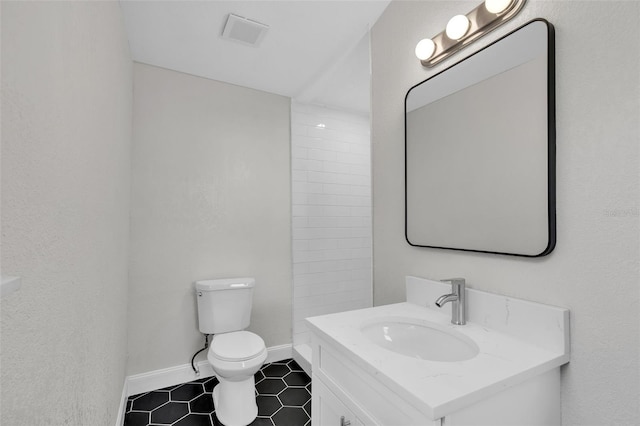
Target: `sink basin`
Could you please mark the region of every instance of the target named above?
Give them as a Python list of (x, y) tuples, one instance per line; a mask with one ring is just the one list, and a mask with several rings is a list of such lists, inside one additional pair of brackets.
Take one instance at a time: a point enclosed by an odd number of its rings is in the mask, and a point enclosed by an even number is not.
[(362, 326), (361, 331), (369, 340), (383, 348), (405, 356), (430, 361), (449, 362), (464, 361), (475, 357), (479, 352), (478, 346), (468, 337), (460, 333), (433, 323), (406, 318), (386, 318)]

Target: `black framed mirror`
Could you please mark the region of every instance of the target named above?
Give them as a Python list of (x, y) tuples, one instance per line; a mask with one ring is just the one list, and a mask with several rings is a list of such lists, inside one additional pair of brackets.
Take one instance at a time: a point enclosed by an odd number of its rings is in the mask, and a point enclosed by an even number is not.
[(556, 240), (555, 207), (555, 61), (553, 25), (542, 19), (535, 19), (452, 66), (411, 88), (405, 97), (405, 235), (408, 243), (415, 246), (532, 257), (545, 256), (553, 250)]

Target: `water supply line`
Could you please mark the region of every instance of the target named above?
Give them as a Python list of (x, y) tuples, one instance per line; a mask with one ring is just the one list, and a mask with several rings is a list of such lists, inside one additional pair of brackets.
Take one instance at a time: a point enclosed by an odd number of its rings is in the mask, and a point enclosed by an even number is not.
[(203, 348), (199, 350), (194, 354), (192, 358), (191, 363), (192, 368), (196, 375), (200, 375), (199, 369), (195, 366), (194, 362), (197, 355), (201, 352), (207, 349), (209, 344), (209, 343), (208, 339), (209, 335), (204, 333), (203, 334), (205, 338), (205, 344)]

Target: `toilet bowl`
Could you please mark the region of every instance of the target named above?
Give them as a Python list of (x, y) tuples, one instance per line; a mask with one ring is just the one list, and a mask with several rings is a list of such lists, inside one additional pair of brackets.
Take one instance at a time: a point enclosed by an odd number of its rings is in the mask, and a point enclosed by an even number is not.
[(255, 396), (255, 383), (254, 374), (261, 368), (267, 357), (267, 351), (263, 339), (256, 334), (246, 331), (237, 331), (214, 335), (207, 356), (219, 382), (213, 390), (213, 398), (217, 419), (226, 426), (245, 426), (251, 423), (257, 416), (257, 406)]

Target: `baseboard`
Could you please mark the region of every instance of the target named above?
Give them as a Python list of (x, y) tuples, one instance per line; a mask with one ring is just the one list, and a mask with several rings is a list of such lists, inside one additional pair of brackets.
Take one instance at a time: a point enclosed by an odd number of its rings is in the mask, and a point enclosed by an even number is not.
[(204, 360), (196, 363), (199, 373), (197, 375), (192, 369), (191, 364), (185, 364), (134, 375), (127, 377), (128, 387), (128, 396), (135, 395), (170, 386), (195, 380), (201, 378), (210, 377), (214, 375), (213, 371), (208, 361)]
[(312, 377), (312, 350), (309, 344), (303, 343), (305, 344), (299, 344), (294, 346), (292, 356), (295, 361), (299, 364), (308, 376)]
[[(203, 360), (196, 363), (199, 373), (197, 375), (193, 370), (190, 363), (134, 375), (127, 377), (125, 384), (128, 396), (134, 395), (162, 388), (188, 382), (202, 378), (211, 377), (215, 375), (211, 366), (207, 360)], [(292, 344), (286, 344), (267, 348), (268, 354), (265, 363), (269, 363), (292, 358)]]
[(285, 345), (274, 346), (267, 348), (268, 354), (265, 363), (270, 363), (292, 358), (292, 344), (283, 344)]
[(115, 426), (124, 426), (124, 416), (126, 408), (127, 399), (129, 395), (128, 390), (128, 380), (129, 379), (125, 378), (122, 391), (120, 403), (117, 416)]

